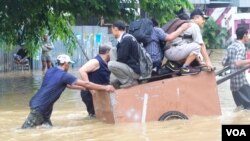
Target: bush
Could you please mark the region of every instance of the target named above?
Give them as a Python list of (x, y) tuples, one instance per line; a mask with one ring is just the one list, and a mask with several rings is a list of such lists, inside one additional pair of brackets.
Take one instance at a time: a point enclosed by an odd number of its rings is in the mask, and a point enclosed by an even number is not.
[(206, 22), (203, 29), (203, 37), (205, 44), (207, 48), (212, 49), (226, 48), (226, 42), (228, 37), (228, 33), (227, 29), (219, 26), (217, 24), (213, 19), (213, 18), (210, 17)]

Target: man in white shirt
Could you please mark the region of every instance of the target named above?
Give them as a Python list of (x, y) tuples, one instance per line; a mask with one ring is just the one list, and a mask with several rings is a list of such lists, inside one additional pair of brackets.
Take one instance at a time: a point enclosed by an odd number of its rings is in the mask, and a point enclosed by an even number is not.
[(190, 64), (196, 59), (197, 59), (200, 53), (205, 60), (205, 64), (208, 68), (210, 70), (213, 68), (204, 43), (201, 32), (200, 28), (204, 27), (205, 21), (208, 17), (203, 11), (199, 9), (195, 9), (190, 15), (191, 19), (190, 23), (191, 25), (188, 29), (183, 32), (181, 37), (176, 38), (172, 43), (170, 48), (169, 49), (165, 51), (165, 57), (169, 60), (179, 62), (184, 62), (180, 70), (182, 75), (189, 74), (194, 74), (198, 73), (201, 69), (196, 69), (192, 67), (190, 67)]

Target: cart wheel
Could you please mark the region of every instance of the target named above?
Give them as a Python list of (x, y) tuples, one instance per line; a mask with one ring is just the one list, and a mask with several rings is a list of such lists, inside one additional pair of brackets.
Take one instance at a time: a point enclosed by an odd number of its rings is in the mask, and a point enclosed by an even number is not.
[(159, 119), (159, 121), (173, 120), (180, 119), (188, 119), (188, 117), (184, 114), (180, 112), (176, 111), (171, 111), (164, 113)]

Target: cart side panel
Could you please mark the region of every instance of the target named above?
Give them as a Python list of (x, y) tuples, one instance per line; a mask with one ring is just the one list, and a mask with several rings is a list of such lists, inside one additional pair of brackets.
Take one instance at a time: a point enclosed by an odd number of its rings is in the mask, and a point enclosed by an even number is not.
[(101, 91), (93, 91), (93, 100), (96, 116), (99, 119), (105, 122), (110, 123), (114, 123), (113, 107), (111, 103), (112, 103), (112, 97), (111, 99), (112, 94), (108, 94), (107, 92)]
[[(221, 113), (219, 100), (217, 92), (217, 87), (215, 77), (213, 73), (203, 72), (197, 75), (193, 75), (177, 77), (172, 78), (139, 85), (130, 88), (117, 90), (112, 94), (106, 94), (112, 97), (112, 102), (108, 102), (112, 108), (108, 108), (113, 112), (106, 112), (110, 114), (113, 113), (113, 118), (115, 123), (131, 122), (135, 122), (156, 121), (160, 118), (160, 116), (169, 111), (177, 111), (181, 112), (189, 117), (193, 115), (205, 116), (220, 115)], [(99, 109), (96, 112), (99, 118), (100, 119), (104, 117), (107, 119), (103, 113), (104, 109), (107, 110), (103, 106), (99, 106)], [(99, 94), (94, 98), (94, 102), (97, 97), (105, 97)], [(97, 99), (105, 101), (108, 99), (101, 98)], [(101, 101), (97, 103), (98, 104), (102, 103)], [(95, 104), (95, 108), (97, 108), (96, 105), (96, 101)]]

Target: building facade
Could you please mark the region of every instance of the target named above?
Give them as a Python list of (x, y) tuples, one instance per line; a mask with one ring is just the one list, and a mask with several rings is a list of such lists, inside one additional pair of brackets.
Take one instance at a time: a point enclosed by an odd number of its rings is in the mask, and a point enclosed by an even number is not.
[(206, 5), (208, 7), (226, 7), (230, 6), (237, 7), (241, 8), (250, 7), (250, 1), (246, 0), (188, 0), (195, 5)]
[[(250, 1), (246, 0), (188, 0), (196, 6), (194, 7), (200, 7), (206, 10), (206, 13), (214, 19), (219, 26), (224, 27), (227, 29), (230, 36), (229, 40), (233, 40), (236, 38), (235, 31), (236, 30), (238, 26), (244, 26), (248, 28), (249, 30), (250, 24)], [(250, 34), (250, 29), (249, 32)]]

